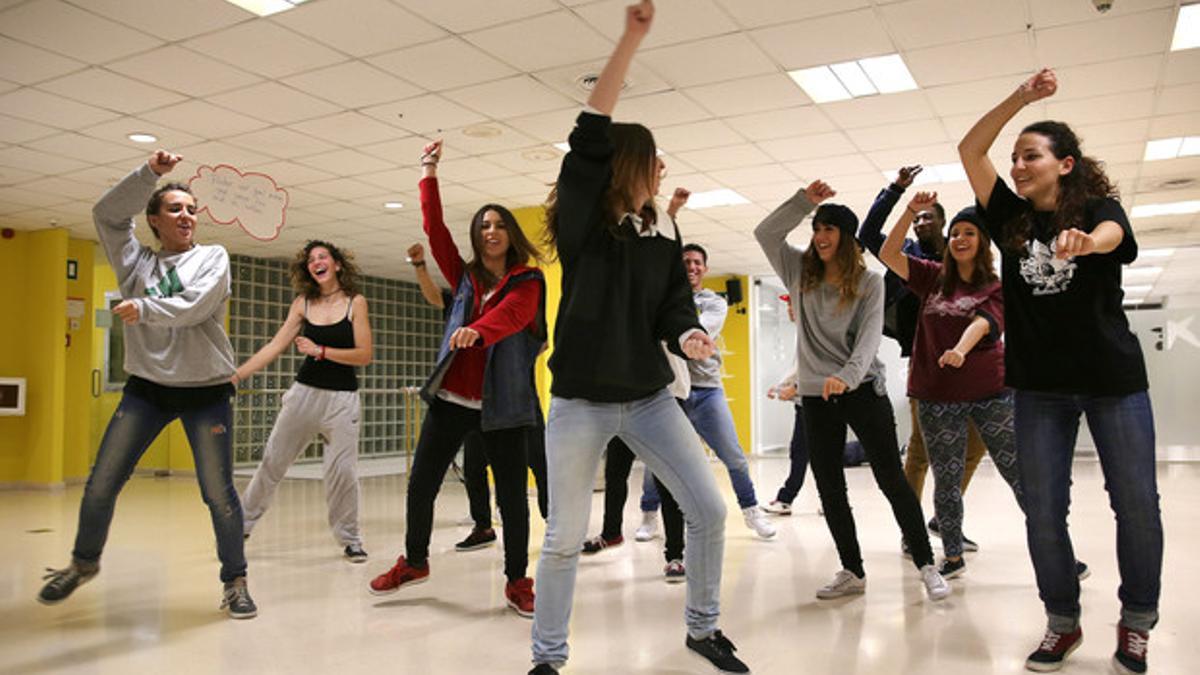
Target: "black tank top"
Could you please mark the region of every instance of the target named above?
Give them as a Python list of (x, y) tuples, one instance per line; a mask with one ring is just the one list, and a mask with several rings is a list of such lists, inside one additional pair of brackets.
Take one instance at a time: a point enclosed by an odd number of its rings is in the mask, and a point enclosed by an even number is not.
[[(356, 372), (353, 366), (337, 363), (327, 359), (320, 360), (308, 355), (303, 362), (296, 376), (296, 381), (316, 388), (339, 391), (356, 391), (358, 387)], [(346, 314), (339, 322), (325, 325), (311, 324), (307, 318), (308, 301), (305, 299), (305, 309), (301, 333), (319, 346), (330, 348), (355, 348), (353, 326), (350, 315), (353, 298), (350, 298)]]

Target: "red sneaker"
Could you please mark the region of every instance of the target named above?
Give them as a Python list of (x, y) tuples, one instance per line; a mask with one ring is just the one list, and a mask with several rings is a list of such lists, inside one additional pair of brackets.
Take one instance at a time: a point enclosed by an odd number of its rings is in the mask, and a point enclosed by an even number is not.
[(405, 557), (401, 555), (394, 566), (387, 572), (378, 576), (370, 582), (369, 591), (375, 595), (386, 595), (394, 592), (403, 586), (416, 585), (427, 580), (430, 572), (428, 564), (424, 567), (417, 567), (409, 565)]
[(535, 603), (535, 597), (533, 589), (533, 580), (527, 577), (506, 583), (505, 594), (508, 606), (515, 610), (521, 617), (530, 618), (534, 617)]
[(1146, 661), (1149, 633), (1129, 628), (1124, 625), (1118, 625), (1118, 645), (1113, 657), (1112, 662), (1115, 672), (1125, 675), (1136, 675), (1147, 672), (1147, 665)]
[(1025, 664), (1026, 669), (1037, 672), (1050, 672), (1060, 670), (1064, 665), (1065, 659), (1082, 643), (1082, 630), (1077, 627), (1072, 633), (1057, 633), (1047, 628), (1042, 641), (1037, 650), (1029, 655)]

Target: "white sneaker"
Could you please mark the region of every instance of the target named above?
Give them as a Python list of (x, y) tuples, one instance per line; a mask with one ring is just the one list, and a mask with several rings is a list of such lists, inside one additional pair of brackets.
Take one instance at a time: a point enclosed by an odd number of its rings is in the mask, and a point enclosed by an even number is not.
[(642, 511), (643, 518), (642, 523), (637, 529), (635, 533), (635, 540), (639, 542), (647, 542), (656, 538), (658, 533), (658, 511)]
[(775, 537), (776, 533), (776, 528), (766, 518), (763, 510), (757, 506), (753, 506), (742, 509), (745, 523), (751, 529), (761, 538), (768, 539)]
[(933, 564), (928, 564), (920, 568), (920, 571), (925, 588), (930, 599), (934, 601), (939, 601), (944, 599), (950, 595), (951, 589), (949, 585)]
[(773, 500), (762, 509), (769, 514), (780, 516), (788, 516), (792, 515), (792, 507), (790, 504), (777, 500)]
[(842, 568), (827, 585), (819, 589), (816, 593), (817, 599), (832, 599), (855, 594), (865, 594), (866, 580), (857, 576), (848, 570)]

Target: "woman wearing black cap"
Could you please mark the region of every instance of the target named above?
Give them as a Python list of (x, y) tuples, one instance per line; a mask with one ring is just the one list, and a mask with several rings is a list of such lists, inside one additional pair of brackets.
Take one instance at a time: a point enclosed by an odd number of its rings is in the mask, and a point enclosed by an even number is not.
[(903, 253), (903, 243), (916, 214), (931, 209), (936, 202), (937, 193), (919, 192), (913, 197), (879, 251), (879, 259), (900, 278), (920, 301), (908, 382), (908, 396), (917, 402), (919, 422), (935, 475), (934, 504), (946, 558), (939, 571), (947, 580), (964, 573), (962, 526), (963, 516), (962, 489), (969, 423), (972, 419), (999, 471), (1022, 503), (1015, 452), (1012, 392), (1004, 387), (1004, 351), (1000, 336), (1003, 331), (1003, 301), (1000, 282), (994, 270), (990, 240), (973, 206), (961, 210), (950, 223), (948, 244), (939, 263)]
[[(825, 515), (843, 567), (827, 585), (817, 591), (817, 598), (830, 599), (865, 592), (866, 579), (854, 521), (848, 501), (842, 458), (847, 426), (854, 430), (866, 453), (877, 484), (888, 499), (931, 600), (941, 600), (949, 594), (949, 587), (936, 569), (919, 502), (905, 480), (900, 463), (893, 411), (886, 392), (883, 363), (876, 356), (882, 335), (884, 288), (882, 275), (868, 271), (854, 236), (859, 220), (848, 207), (832, 204), (816, 206), (836, 193), (825, 183), (817, 180), (776, 209), (756, 229), (755, 234), (768, 259), (788, 288), (797, 321), (798, 390), (802, 397), (811, 464)], [(810, 244), (805, 251), (786, 243), (786, 236), (816, 207)]]

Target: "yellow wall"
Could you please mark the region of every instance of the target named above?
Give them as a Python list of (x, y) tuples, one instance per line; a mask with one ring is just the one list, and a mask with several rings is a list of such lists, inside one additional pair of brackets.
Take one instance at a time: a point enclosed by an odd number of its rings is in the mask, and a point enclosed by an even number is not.
[[(552, 261), (540, 263), (539, 267), (543, 272), (546, 283), (546, 314), (548, 333), (548, 347), (538, 359), (535, 374), (540, 401), (544, 412), (548, 411), (550, 400), (550, 386), (552, 377), (547, 364), (549, 357), (553, 350), (553, 338), (558, 306), (561, 298), (561, 265), (557, 258)], [(539, 206), (516, 209), (513, 213), (526, 237), (540, 248), (545, 228), (544, 208)]]
[(81, 317), (69, 318), (65, 327), (69, 342), (66, 348), (64, 444), (63, 451), (63, 474), (66, 481), (86, 478), (90, 465), (91, 450), (90, 413), (92, 406), (92, 350), (94, 314), (92, 293), (93, 265), (95, 245), (88, 241), (69, 239), (67, 250), (67, 258), (76, 262), (76, 279), (66, 279), (66, 294), (68, 298), (82, 300), (84, 304)]
[(727, 280), (734, 278), (741, 280), (744, 301), (735, 306), (731, 304), (719, 341), (723, 361), (722, 372), (722, 382), (735, 423), (739, 441), (743, 451), (748, 454), (752, 448), (751, 399), (751, 380), (750, 373), (751, 355), (749, 315), (748, 310), (748, 276), (723, 275), (705, 277), (703, 287), (724, 293)]

